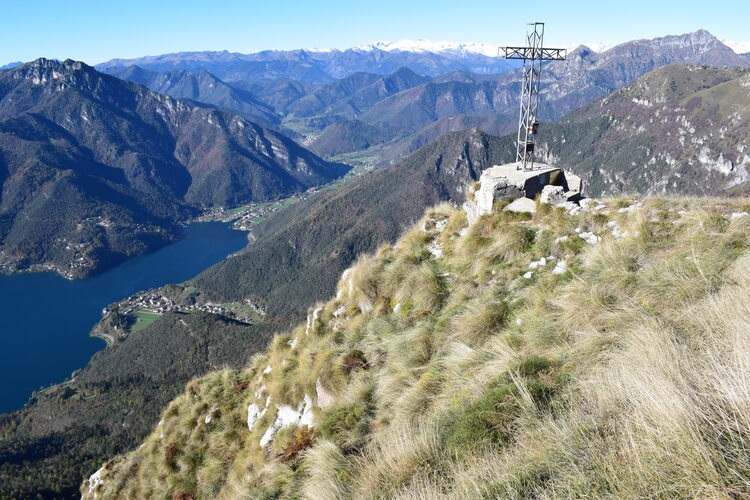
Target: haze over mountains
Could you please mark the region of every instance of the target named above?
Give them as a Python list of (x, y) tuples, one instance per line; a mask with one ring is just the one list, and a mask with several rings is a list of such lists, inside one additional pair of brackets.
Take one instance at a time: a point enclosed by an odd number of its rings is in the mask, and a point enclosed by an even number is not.
[(385, 74), (391, 73), (405, 66), (423, 74), (435, 76), (456, 70), (464, 70), (479, 73), (498, 73), (517, 66), (517, 63), (470, 51), (440, 51), (385, 50), (376, 46), (364, 48), (355, 48), (342, 51), (337, 49), (320, 51), (301, 49), (288, 51), (268, 50), (251, 54), (230, 53), (226, 51), (216, 52), (185, 52), (130, 59), (115, 59), (96, 65), (97, 69), (106, 70), (115, 67), (123, 67), (134, 65), (157, 71), (180, 69), (191, 71), (205, 70), (228, 82), (237, 80), (256, 79), (265, 80), (286, 77), (306, 83), (324, 83), (331, 82), (358, 72)]

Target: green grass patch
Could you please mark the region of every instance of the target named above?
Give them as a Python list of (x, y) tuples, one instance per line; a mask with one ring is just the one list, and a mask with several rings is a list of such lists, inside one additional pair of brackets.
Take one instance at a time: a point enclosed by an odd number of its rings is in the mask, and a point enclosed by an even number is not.
[(130, 332), (136, 332), (140, 331), (144, 329), (153, 323), (163, 315), (143, 310), (141, 310), (135, 313), (135, 321), (130, 328)]

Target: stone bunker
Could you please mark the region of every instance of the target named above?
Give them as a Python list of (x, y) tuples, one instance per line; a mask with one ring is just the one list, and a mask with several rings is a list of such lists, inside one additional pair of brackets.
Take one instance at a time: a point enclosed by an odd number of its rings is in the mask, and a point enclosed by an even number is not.
[(480, 177), (479, 183), (469, 190), (466, 203), (464, 205), (470, 223), (479, 218), (481, 215), (491, 213), (496, 202), (504, 200), (514, 200), (504, 209), (519, 212), (533, 212), (536, 208), (535, 198), (540, 197), (540, 202), (555, 205), (578, 201), (582, 194), (582, 181), (580, 177), (551, 165), (545, 164), (536, 164), (534, 169), (525, 171), (519, 168), (517, 163), (497, 165), (485, 170)]

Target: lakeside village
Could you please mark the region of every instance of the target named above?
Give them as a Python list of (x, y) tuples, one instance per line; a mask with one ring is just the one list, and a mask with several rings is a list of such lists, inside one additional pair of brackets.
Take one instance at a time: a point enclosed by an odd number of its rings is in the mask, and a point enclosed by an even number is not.
[(214, 221), (227, 222), (234, 221), (232, 228), (248, 232), (256, 225), (272, 214), (288, 207), (300, 201), (306, 200), (312, 195), (318, 192), (334, 189), (346, 183), (365, 172), (371, 171), (373, 167), (358, 166), (354, 168), (341, 178), (322, 186), (312, 187), (301, 193), (295, 193), (285, 198), (274, 201), (254, 203), (234, 208), (228, 209), (221, 207), (212, 208), (189, 222), (207, 222)]
[(223, 304), (210, 303), (183, 305), (175, 303), (173, 299), (156, 291), (150, 291), (139, 293), (102, 309), (103, 320), (116, 311), (120, 316), (131, 317), (137, 317), (143, 314), (159, 316), (169, 312), (180, 312), (185, 313), (200, 311), (223, 316), (248, 324), (253, 324), (260, 317), (265, 316), (266, 312), (263, 308), (248, 299), (241, 303)]
[(230, 209), (219, 207), (213, 208), (189, 222), (227, 222), (234, 221), (232, 227), (237, 230), (247, 231), (251, 230), (254, 225), (260, 222), (272, 214), (290, 205), (307, 198), (307, 193), (296, 194), (286, 198), (273, 202), (256, 203)]
[[(39, 272), (54, 272), (66, 279), (71, 280), (86, 277), (92, 270), (94, 263), (88, 255), (94, 246), (84, 239), (92, 233), (97, 225), (107, 229), (119, 226), (113, 220), (100, 216), (91, 216), (83, 219), (76, 224), (76, 228), (67, 238), (55, 238), (52, 249), (59, 249), (66, 254), (66, 259), (61, 263), (49, 262), (29, 263), (25, 256), (11, 255), (4, 250), (0, 250), (0, 274), (9, 275), (13, 274)], [(164, 233), (163, 229), (157, 226), (138, 223), (131, 224), (120, 224), (119, 229), (133, 233)]]

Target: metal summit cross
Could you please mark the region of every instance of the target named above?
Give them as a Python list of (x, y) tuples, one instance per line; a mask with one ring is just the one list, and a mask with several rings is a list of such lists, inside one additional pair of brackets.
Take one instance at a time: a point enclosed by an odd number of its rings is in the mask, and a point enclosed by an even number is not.
[(521, 91), (519, 120), (517, 142), (517, 159), (518, 169), (533, 170), (534, 164), (534, 140), (538, 127), (539, 91), (542, 61), (565, 60), (566, 56), (566, 49), (550, 48), (543, 48), (544, 22), (528, 23), (527, 46), (523, 47), (502, 47), (505, 59), (523, 60), (523, 83)]

